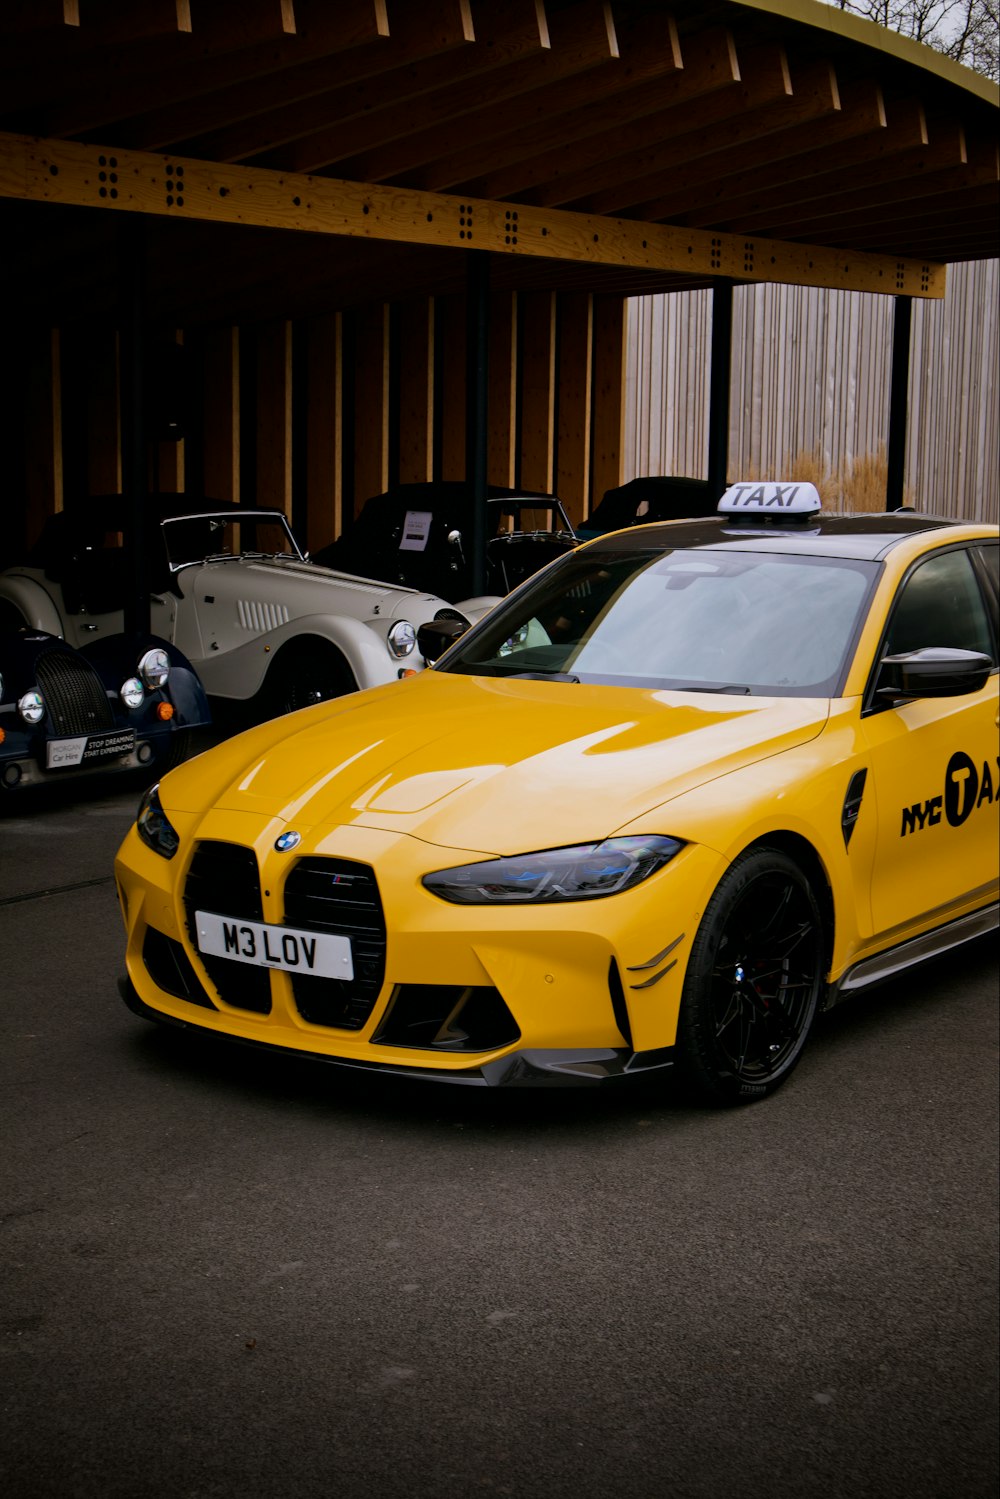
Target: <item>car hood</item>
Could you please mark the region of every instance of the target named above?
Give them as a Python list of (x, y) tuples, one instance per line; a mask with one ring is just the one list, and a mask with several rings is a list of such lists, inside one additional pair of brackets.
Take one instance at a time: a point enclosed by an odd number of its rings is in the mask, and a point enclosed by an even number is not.
[(265, 580), (284, 589), (293, 577), (296, 613), (315, 612), (345, 613), (364, 619), (377, 615), (387, 618), (431, 618), (435, 610), (446, 605), (439, 597), (407, 587), (345, 573), (313, 563), (283, 558), (253, 559), (244, 563), (245, 575), (263, 584)]
[(609, 836), (666, 801), (724, 773), (809, 741), (823, 729), (830, 708), (827, 700), (724, 697), (576, 684), (474, 678), (431, 671), (404, 682), (362, 693), (261, 726), (222, 745), (172, 774), (163, 792), (165, 805), (196, 814), (212, 806), (283, 820), (299, 830), (349, 825), (408, 834), (434, 845), (497, 855)]

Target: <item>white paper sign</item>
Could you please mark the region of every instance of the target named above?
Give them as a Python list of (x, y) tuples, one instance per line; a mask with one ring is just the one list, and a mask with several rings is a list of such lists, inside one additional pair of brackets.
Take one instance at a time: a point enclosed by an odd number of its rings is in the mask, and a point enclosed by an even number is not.
[(429, 537), (432, 518), (432, 512), (407, 511), (398, 550), (422, 552), (426, 550)]

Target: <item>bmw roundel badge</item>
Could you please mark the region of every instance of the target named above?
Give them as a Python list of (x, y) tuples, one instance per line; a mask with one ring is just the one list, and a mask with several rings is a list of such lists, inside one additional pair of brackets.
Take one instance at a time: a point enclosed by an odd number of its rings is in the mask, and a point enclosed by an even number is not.
[(296, 847), (301, 842), (301, 835), (296, 831), (289, 830), (283, 833), (276, 839), (274, 847), (278, 851), (287, 851)]

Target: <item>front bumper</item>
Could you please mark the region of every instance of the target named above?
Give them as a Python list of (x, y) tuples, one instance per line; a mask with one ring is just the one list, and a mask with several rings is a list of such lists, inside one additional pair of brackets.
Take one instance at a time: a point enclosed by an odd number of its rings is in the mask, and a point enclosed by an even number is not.
[(349, 1071), (380, 1074), (418, 1081), (439, 1082), (478, 1087), (592, 1087), (663, 1076), (673, 1068), (673, 1047), (669, 1047), (638, 1053), (627, 1048), (530, 1049), (513, 1051), (496, 1061), (457, 1071), (401, 1064), (390, 1065), (365, 1058), (350, 1059), (321, 1052), (276, 1046), (272, 1043), (223, 1032), (152, 1009), (139, 996), (131, 979), (126, 976), (118, 980), (119, 991), (127, 1008), (137, 1016), (151, 1022), (214, 1037), (308, 1061), (319, 1062)]
[[(450, 905), (427, 892), (419, 881), (428, 869), (468, 861), (468, 851), (433, 848), (407, 835), (352, 825), (306, 835), (292, 858), (274, 851), (283, 821), (215, 809), (203, 818), (172, 813), (183, 843), (177, 859), (167, 862), (145, 847), (133, 828), (121, 848), (115, 869), (127, 932), (127, 1001), (137, 1014), (282, 1052), (319, 1059), (349, 1068), (482, 1086), (595, 1085), (669, 1069), (687, 957), (705, 899), (719, 877), (719, 856), (693, 844), (642, 886), (606, 899), (553, 906), (483, 907)], [(321, 981), (202, 957), (192, 937), (195, 909), (210, 910), (239, 881), (241, 861), (260, 872), (253, 893), (258, 906), (222, 911), (228, 917), (308, 930), (310, 890), (295, 872), (300, 867), (311, 881), (324, 866), (342, 888), (346, 870), (364, 865), (377, 887), (385, 920), (367, 996), (330, 994)], [(201, 880), (197, 853), (206, 840), (225, 852), (225, 867)], [(359, 973), (368, 962), (359, 940), (354, 952)]]

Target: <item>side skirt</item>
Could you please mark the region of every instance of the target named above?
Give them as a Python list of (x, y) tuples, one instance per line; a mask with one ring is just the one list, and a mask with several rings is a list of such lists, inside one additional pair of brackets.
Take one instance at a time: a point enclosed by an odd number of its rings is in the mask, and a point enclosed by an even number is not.
[(830, 1009), (854, 992), (885, 982), (912, 966), (937, 956), (1000, 926), (1000, 904), (995, 903), (860, 962), (847, 970), (838, 982), (830, 986), (823, 1009)]

